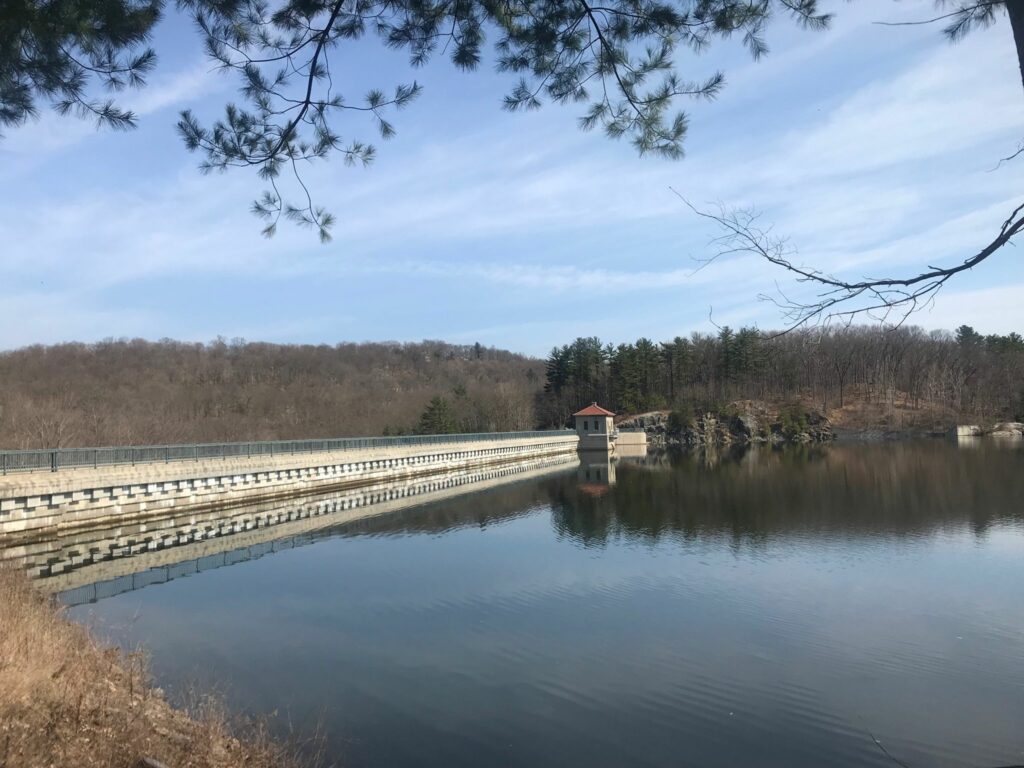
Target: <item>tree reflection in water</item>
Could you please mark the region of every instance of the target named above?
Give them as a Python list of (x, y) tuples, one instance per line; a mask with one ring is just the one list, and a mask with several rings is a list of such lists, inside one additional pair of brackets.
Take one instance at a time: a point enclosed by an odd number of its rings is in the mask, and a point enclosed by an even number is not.
[(866, 445), (799, 446), (776, 449), (768, 447), (730, 447), (714, 450), (649, 454), (645, 459), (620, 460), (614, 467), (615, 482), (599, 494), (592, 491), (589, 483), (569, 482), (563, 476), (544, 482), (551, 501), (554, 526), (558, 533), (591, 547), (621, 537), (653, 542), (669, 536), (684, 540), (707, 536), (730, 536), (739, 546), (766, 546), (775, 536), (821, 536), (928, 535), (946, 526), (968, 525), (981, 536), (994, 521), (1024, 519), (1024, 451), (1014, 445), (989, 444), (965, 451), (943, 441), (917, 441)]

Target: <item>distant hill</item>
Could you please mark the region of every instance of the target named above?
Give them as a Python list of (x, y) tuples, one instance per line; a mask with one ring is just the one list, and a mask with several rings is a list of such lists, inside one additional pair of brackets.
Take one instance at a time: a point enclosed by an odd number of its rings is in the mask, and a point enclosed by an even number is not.
[(1017, 333), (984, 336), (965, 324), (952, 333), (927, 332), (917, 327), (801, 329), (780, 335), (749, 328), (683, 336), (659, 343), (646, 339), (612, 345), (590, 336), (553, 349), (546, 361), (478, 345), (455, 345), (442, 342), (288, 345), (218, 340), (211, 343), (129, 340), (30, 347), (0, 354), (0, 447), (56, 447), (82, 445), (260, 440), (410, 433), (507, 431), (564, 426), (575, 409), (594, 400), (622, 415), (662, 410), (684, 420), (700, 413), (727, 413), (732, 403), (754, 399), (777, 411), (808, 407), (829, 417), (838, 428), (883, 433), (927, 432), (957, 423), (991, 423), (1024, 419), (1024, 337)]
[(98, 343), (33, 346), (0, 354), (0, 448), (254, 440), (382, 434), (413, 431), (431, 399), (440, 395), (448, 400), (460, 431), (528, 430), (534, 427), (534, 395), (543, 385), (544, 363), (515, 353), (474, 345), (454, 345), (441, 342), (340, 344), (335, 346), (287, 345), (218, 340), (208, 344), (171, 341), (118, 340)]

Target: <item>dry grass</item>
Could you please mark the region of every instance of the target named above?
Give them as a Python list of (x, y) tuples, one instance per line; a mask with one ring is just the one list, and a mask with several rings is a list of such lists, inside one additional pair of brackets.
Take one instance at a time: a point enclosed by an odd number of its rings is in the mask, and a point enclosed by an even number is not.
[(171, 707), (151, 685), (142, 656), (102, 647), (87, 630), (65, 618), (51, 600), (36, 592), (21, 573), (0, 567), (0, 768), (72, 767), (81, 768), (137, 768), (147, 757), (171, 768), (263, 768), (298, 765), (292, 750), (274, 742), (261, 727), (247, 726), (239, 739), (221, 708), (206, 699), (191, 716)]
[(898, 392), (885, 402), (871, 401), (854, 388), (852, 389), (843, 408), (831, 407), (827, 414), (834, 426), (855, 429), (873, 429), (886, 431), (916, 433), (945, 432), (956, 423), (974, 423), (977, 419), (962, 415), (947, 406), (926, 401), (914, 401), (903, 393)]

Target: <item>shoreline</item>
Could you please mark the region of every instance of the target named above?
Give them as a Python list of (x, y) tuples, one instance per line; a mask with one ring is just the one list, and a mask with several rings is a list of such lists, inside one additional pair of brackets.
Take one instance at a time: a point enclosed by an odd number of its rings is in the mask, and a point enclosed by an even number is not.
[(1024, 437), (1024, 422), (976, 419), (975, 424), (965, 425), (956, 420), (931, 418), (905, 421), (900, 417), (898, 427), (887, 423), (889, 419), (864, 418), (866, 414), (837, 411), (826, 412), (804, 405), (794, 404), (784, 405), (748, 400), (733, 402), (719, 409), (699, 412), (659, 410), (625, 416), (616, 423), (616, 429), (645, 432), (650, 445), (661, 448), (696, 449), (707, 446), (756, 445), (798, 445), (839, 443), (873, 443), (925, 439), (968, 440), (991, 439), (1019, 440)]
[(36, 768), (65, 765), (81, 768), (136, 768), (143, 765), (186, 768), (300, 768), (294, 750), (271, 739), (262, 724), (237, 721), (215, 699), (199, 696), (196, 706), (187, 710), (171, 706), (149, 676), (144, 654), (124, 652), (101, 642), (88, 628), (69, 619), (58, 602), (36, 590), (26, 575), (8, 567), (0, 567), (0, 604), (4, 605), (5, 617), (0, 626), (0, 765)]

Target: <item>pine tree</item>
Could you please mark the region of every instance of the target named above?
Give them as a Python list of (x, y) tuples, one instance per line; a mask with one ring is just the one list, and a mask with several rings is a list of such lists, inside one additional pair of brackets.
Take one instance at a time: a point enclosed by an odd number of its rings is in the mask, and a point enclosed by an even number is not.
[[(740, 36), (755, 59), (767, 51), (761, 34), (774, 13), (784, 13), (806, 28), (826, 28), (830, 17), (819, 12), (815, 0), (646, 0), (609, 0), (598, 8), (585, 0), (547, 0), (519, 3), (365, 0), (283, 0), (269, 5), (263, 0), (178, 0), (176, 8), (192, 17), (212, 65), (237, 77), (242, 97), (226, 104), (221, 117), (206, 125), (188, 109), (181, 114), (177, 129), (187, 149), (199, 153), (201, 170), (248, 169), (270, 185), (251, 207), (265, 222), (264, 234), (273, 235), (281, 218), (314, 229), (326, 241), (335, 218), (308, 198), (299, 173), (305, 162), (339, 156), (350, 164), (371, 164), (377, 152), (371, 142), (351, 135), (367, 128), (385, 140), (396, 134), (390, 114), (409, 105), (422, 91), (414, 79), (385, 90), (367, 83), (361, 99), (338, 94), (339, 48), (354, 40), (374, 35), (382, 46), (406, 51), (414, 68), (445, 52), (459, 70), (477, 70), (492, 44), (494, 66), (519, 78), (503, 98), (506, 110), (536, 109), (544, 100), (559, 104), (584, 104), (579, 126), (630, 140), (639, 153), (681, 158), (688, 122), (681, 101), (714, 97), (723, 87), (724, 75), (712, 70), (688, 79), (680, 75), (679, 51), (703, 49), (718, 39)], [(5, 0), (0, 6), (0, 125), (18, 125), (38, 111), (38, 103), (53, 101), (58, 111), (89, 115), (118, 128), (134, 125), (134, 115), (92, 95), (97, 86), (112, 91), (141, 84), (155, 57), (145, 43), (166, 5), (165, 0)], [(289, 203), (288, 188), (301, 203)], [(284, 172), (296, 177), (285, 185)]]
[(563, 388), (569, 384), (570, 375), (569, 364), (570, 350), (567, 346), (553, 348), (546, 361), (546, 370), (545, 391), (558, 395), (562, 393)]
[(453, 434), (458, 431), (456, 415), (450, 403), (446, 398), (439, 396), (434, 396), (421, 416), (417, 429), (417, 434)]
[(660, 363), (660, 357), (657, 345), (648, 338), (639, 338), (635, 345), (636, 363), (638, 371), (640, 396), (640, 405), (645, 411), (656, 406), (659, 399), (656, 395), (656, 388)]
[(974, 347), (980, 345), (983, 340), (982, 335), (977, 332), (970, 325), (962, 325), (956, 329), (955, 336), (956, 340), (961, 346), (968, 347)]
[(76, 0), (5, 0), (0, 7), (0, 127), (19, 125), (38, 114), (40, 100), (51, 103), (58, 113), (95, 119), (98, 124), (119, 129), (135, 126), (134, 113), (118, 108), (111, 98), (98, 98), (89, 87), (93, 84), (110, 93), (144, 85), (146, 75), (155, 64), (155, 52), (147, 45), (153, 28), (161, 16), (163, 0), (98, 0), (91, 2)]

